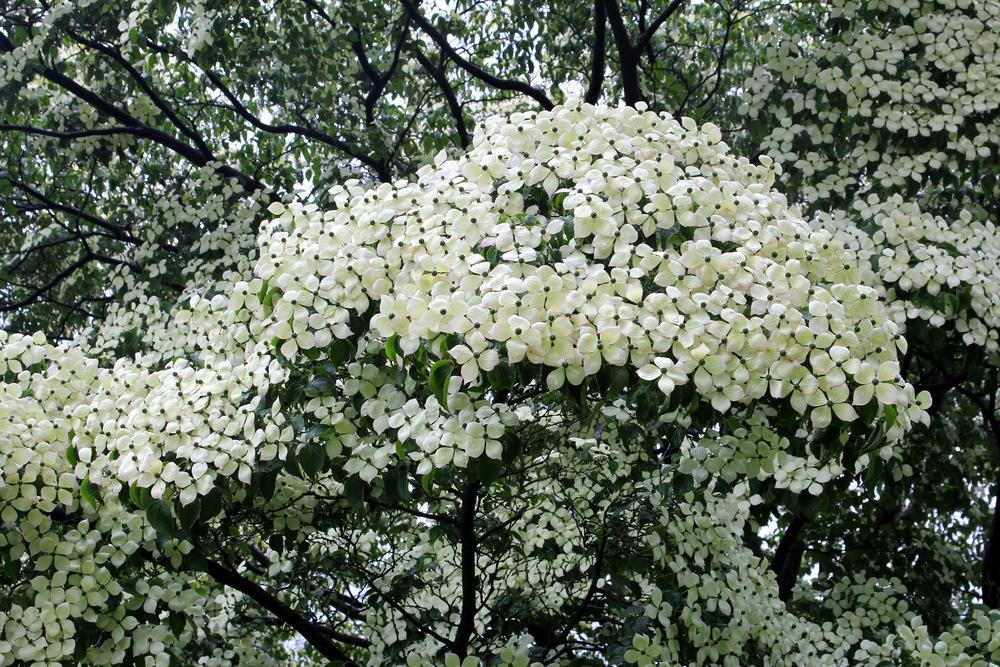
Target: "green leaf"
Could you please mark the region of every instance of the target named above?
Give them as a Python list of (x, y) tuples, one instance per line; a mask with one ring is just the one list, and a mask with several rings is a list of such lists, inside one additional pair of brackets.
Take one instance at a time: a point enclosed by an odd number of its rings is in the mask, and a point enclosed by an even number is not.
[(197, 550), (194, 550), (183, 556), (182, 562), (184, 569), (193, 572), (206, 572), (208, 564), (207, 560), (204, 555)]
[(897, 423), (898, 412), (897, 408), (893, 405), (887, 404), (884, 409), (884, 411), (886, 422), (886, 428), (891, 428)]
[(514, 375), (511, 368), (507, 364), (501, 363), (495, 368), (487, 373), (487, 378), (491, 387), (495, 392), (503, 390), (510, 389), (514, 381)]
[(630, 378), (628, 371), (624, 367), (614, 366), (610, 373), (608, 395), (612, 397), (619, 395), (629, 384)]
[(395, 362), (398, 356), (398, 347), (399, 335), (393, 335), (386, 340), (385, 347), (385, 353), (386, 357), (391, 363)]
[(297, 477), (301, 476), (301, 471), (299, 466), (297, 452), (289, 451), (283, 466), (284, 470), (289, 474)]
[(312, 397), (328, 395), (333, 393), (334, 385), (333, 381), (328, 377), (321, 375), (317, 375), (306, 385), (305, 392), (306, 397)]
[[(131, 509), (131, 502), (130, 491), (129, 487), (122, 485), (117, 495), (118, 499), (122, 506), (128, 509)], [(84, 484), (88, 484), (90, 483), (85, 481)], [(82, 491), (83, 484), (81, 484), (81, 489)]]
[(66, 448), (66, 456), (67, 460), (71, 465), (75, 466), (79, 462), (78, 453), (76, 447), (71, 445)]
[(303, 471), (310, 476), (315, 476), (322, 468), (326, 459), (325, 447), (318, 443), (310, 443), (301, 447), (298, 452), (298, 461)]
[(201, 500), (197, 498), (187, 505), (177, 504), (175, 508), (178, 520), (182, 529), (186, 530), (190, 530), (200, 516), (201, 510)]
[(116, 351), (119, 355), (131, 357), (141, 350), (141, 337), (139, 333), (136, 329), (130, 329), (123, 333)]
[(503, 465), (502, 461), (493, 459), (486, 457), (482, 457), (477, 460), (475, 468), (477, 475), (484, 485), (488, 486), (499, 479), (503, 469)]
[(338, 365), (346, 361), (350, 358), (352, 352), (352, 348), (349, 342), (342, 339), (338, 339), (331, 344), (327, 350), (327, 355), (331, 363)]
[(407, 472), (405, 468), (390, 468), (383, 473), (382, 480), (382, 487), (385, 499), (392, 501), (408, 499), (409, 491)]
[(200, 518), (202, 522), (206, 522), (218, 515), (222, 510), (222, 500), (220, 491), (216, 488), (211, 491), (207, 494), (201, 497), (201, 503)]
[(168, 623), (172, 633), (176, 637), (180, 636), (183, 632), (187, 623), (186, 616), (183, 612), (170, 610)]
[(275, 490), (277, 475), (277, 469), (266, 473), (261, 474), (259, 478), (259, 489), (262, 496), (268, 501), (273, 498)]
[(443, 408), (447, 409), (447, 398), (448, 386), (451, 375), (451, 371), (454, 367), (454, 362), (449, 359), (443, 359), (434, 363), (430, 370), (428, 380), (428, 385), (433, 394)]
[(83, 499), (96, 507), (99, 504), (100, 496), (99, 488), (88, 480), (83, 480), (80, 485), (80, 492)]
[(268, 289), (261, 300), (264, 307), (269, 309), (273, 306), (273, 302), (274, 298), (278, 292), (277, 287), (272, 289)]
[(134, 506), (140, 509), (146, 509), (152, 499), (151, 496), (150, 489), (136, 486), (131, 486), (129, 492), (130, 499)]
[(154, 499), (149, 502), (146, 508), (146, 514), (147, 518), (156, 531), (168, 535), (172, 535), (174, 531), (174, 521), (169, 506), (163, 501), (159, 499)]
[(362, 511), (364, 507), (365, 484), (359, 477), (351, 476), (346, 481), (344, 486), (349, 505), (356, 511)]

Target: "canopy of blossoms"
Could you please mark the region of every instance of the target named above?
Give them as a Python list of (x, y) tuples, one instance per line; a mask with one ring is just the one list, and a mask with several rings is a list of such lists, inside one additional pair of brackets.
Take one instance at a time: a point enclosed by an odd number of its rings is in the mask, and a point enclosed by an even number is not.
[[(200, 664), (260, 664), (265, 652), (227, 622), (240, 596), (213, 580), (202, 533), (242, 503), (282, 530), (281, 548), (262, 546), (269, 573), (286, 571), (299, 549), (366, 576), (350, 584), (371, 592), (401, 586), (396, 597), (374, 595), (353, 628), (369, 639), (370, 664), (571, 664), (567, 646), (580, 637), (632, 664), (738, 664), (752, 654), (771, 664), (983, 664), (1000, 643), (1000, 618), (978, 613), (968, 625), (934, 638), (900, 598), (900, 583), (857, 575), (828, 590), (800, 589), (796, 611), (778, 598), (775, 577), (742, 538), (761, 488), (819, 497), (830, 481), (900, 457), (906, 434), (928, 420), (929, 401), (900, 375), (907, 320), (949, 317), (973, 344), (996, 350), (996, 230), (983, 224), (976, 247), (935, 218), (899, 202), (858, 201), (859, 213), (878, 223), (871, 232), (834, 213), (809, 220), (773, 187), (780, 166), (733, 155), (717, 127), (628, 107), (597, 107), (572, 101), (550, 111), (489, 118), (479, 126), (469, 151), (454, 159), (441, 154), (410, 181), (369, 188), (353, 181), (335, 188), (335, 210), (275, 202), (258, 240), (257, 264), (197, 296), (146, 333), (141, 351), (108, 364), (98, 347), (50, 344), (41, 337), (5, 336), (0, 347), (0, 561), (24, 580), (0, 599), (0, 664), (115, 664), (130, 656), (158, 666), (185, 654)], [(502, 531), (502, 545), (481, 538), (478, 552), (432, 528), (451, 482), (463, 488)], [(507, 632), (501, 620), (515, 598), (529, 615), (591, 601), (629, 624), (570, 626), (546, 639), (527, 631)], [(423, 484), (422, 499), (385, 535), (345, 517), (360, 501), (385, 502), (403, 472)], [(949, 312), (922, 306), (922, 296), (960, 287), (969, 295)], [(477, 590), (470, 624), (454, 620), (467, 614), (467, 569), (490, 586)]]

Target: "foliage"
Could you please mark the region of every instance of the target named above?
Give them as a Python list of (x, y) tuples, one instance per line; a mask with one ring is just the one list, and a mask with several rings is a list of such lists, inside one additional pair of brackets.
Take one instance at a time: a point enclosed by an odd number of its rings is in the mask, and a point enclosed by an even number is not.
[(995, 0), (923, 2), (584, 2), (419, 4), (314, 0), (257, 3), (94, 0), (0, 4), (2, 252), (0, 365), (0, 664), (279, 665), (283, 664), (534, 665), (664, 664), (779, 665), (993, 664), (1000, 656), (1000, 544), (995, 545), (1000, 256), (996, 184), (999, 7)]

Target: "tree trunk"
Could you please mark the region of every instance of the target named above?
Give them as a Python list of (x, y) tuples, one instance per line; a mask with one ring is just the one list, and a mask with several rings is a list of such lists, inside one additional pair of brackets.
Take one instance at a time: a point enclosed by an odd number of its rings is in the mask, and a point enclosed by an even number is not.
[(986, 606), (992, 609), (1000, 607), (1000, 480), (998, 480), (996, 498), (994, 502), (994, 511), (991, 524), (990, 534), (985, 546), (982, 567), (982, 577), (981, 584), (983, 601)]
[(797, 582), (805, 545), (800, 540), (801, 532), (806, 523), (805, 516), (797, 515), (791, 520), (776, 549), (769, 568), (776, 574), (779, 590), (779, 598), (786, 602), (791, 598), (793, 586)]

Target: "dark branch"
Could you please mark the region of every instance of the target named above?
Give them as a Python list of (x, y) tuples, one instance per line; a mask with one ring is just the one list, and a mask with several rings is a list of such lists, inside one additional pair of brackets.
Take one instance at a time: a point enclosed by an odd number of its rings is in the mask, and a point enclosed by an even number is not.
[(633, 105), (644, 100), (639, 81), (638, 66), (641, 53), (650, 43), (653, 36), (666, 20), (672, 16), (683, 4), (684, 0), (673, 0), (650, 24), (638, 37), (635, 43), (631, 43), (617, 0), (605, 0), (605, 8), (619, 58), (624, 99), (626, 104)]
[(239, 573), (209, 559), (205, 559), (205, 571), (217, 581), (246, 595), (266, 610), (295, 630), (314, 648), (327, 659), (349, 665), (356, 665), (346, 653), (332, 641), (328, 631), (305, 618), (288, 607), (273, 595)]
[(455, 652), (463, 658), (467, 655), (470, 641), (475, 628), (475, 617), (477, 606), (478, 589), (477, 582), (477, 538), (475, 530), (475, 521), (480, 485), (478, 481), (469, 484), (463, 492), (459, 520), (459, 533), (461, 548), (462, 603), (460, 618), (453, 644)]
[(343, 152), (352, 158), (373, 169), (382, 181), (391, 181), (391, 174), (385, 164), (365, 154), (355, 150), (345, 142), (314, 128), (293, 124), (272, 124), (264, 122), (250, 112), (216, 74), (207, 69), (202, 69), (206, 76), (213, 84), (229, 101), (234, 111), (257, 129), (274, 134), (293, 134), (317, 140)]
[(588, 88), (584, 96), (584, 101), (595, 105), (600, 98), (605, 73), (606, 57), (606, 43), (607, 15), (604, 0), (594, 0), (594, 31), (590, 78)]
[(42, 286), (34, 289), (27, 297), (15, 303), (4, 305), (0, 305), (0, 312), (7, 312), (15, 310), (31, 305), (36, 302), (45, 294), (60, 284), (73, 273), (95, 259), (93, 255), (85, 252), (84, 256), (74, 262), (62, 271), (55, 275), (49, 282)]
[(97, 128), (85, 130), (69, 131), (64, 132), (24, 125), (0, 124), (0, 131), (14, 131), (29, 134), (69, 140), (89, 137), (123, 135), (142, 136), (140, 131), (136, 128), (126, 127), (119, 127)]
[(806, 523), (806, 518), (800, 514), (796, 514), (791, 520), (780, 540), (774, 554), (769, 568), (776, 574), (779, 588), (779, 598), (785, 602), (791, 599), (792, 589), (798, 578), (798, 573), (801, 562), (804, 546), (800, 538), (801, 532)]
[(665, 21), (671, 17), (680, 7), (685, 0), (673, 0), (652, 22), (645, 31), (640, 34), (633, 46), (634, 51), (640, 51), (648, 45), (655, 34)]
[(176, 128), (195, 143), (199, 151), (208, 156), (212, 156), (212, 152), (205, 142), (201, 135), (186, 123), (182, 121), (178, 115), (162, 98), (153, 88), (143, 75), (123, 56), (119, 50), (95, 40), (89, 39), (71, 30), (66, 30), (71, 38), (80, 44), (94, 49), (104, 54), (122, 66), (129, 74), (139, 87), (153, 103)]
[[(101, 96), (51, 66), (45, 66), (40, 69), (40, 74), (46, 79), (85, 102), (96, 110), (131, 128), (136, 136), (150, 140), (167, 148), (200, 168), (215, 160), (214, 155), (207, 154), (167, 133), (147, 125)], [(227, 165), (219, 165), (216, 169), (219, 173), (239, 180), (244, 186), (252, 190), (265, 189), (264, 184)], [(5, 34), (0, 33), (0, 52), (14, 53), (16, 47)]]
[(633, 106), (644, 99), (640, 88), (638, 76), (638, 61), (639, 51), (635, 50), (631, 43), (623, 21), (617, 0), (605, 0), (605, 7), (612, 34), (619, 57), (620, 75), (622, 82), (624, 102)]
[(721, 86), (722, 80), (722, 71), (728, 56), (727, 49), (734, 21), (732, 16), (729, 16), (721, 45), (716, 67), (713, 74), (715, 81), (712, 89), (698, 105), (698, 107), (704, 107), (718, 92)]
[[(992, 609), (1000, 608), (1000, 476), (995, 483), (995, 498), (990, 530), (984, 550), (981, 573), (981, 594), (985, 605)], [(996, 462), (1000, 464), (1000, 419), (998, 419), (997, 410), (998, 371), (993, 369), (983, 392), (989, 397), (987, 398), (961, 386), (957, 389), (979, 408), (983, 422), (983, 428)]]
[(489, 73), (463, 57), (450, 45), (445, 36), (440, 33), (427, 19), (420, 14), (412, 0), (401, 0), (408, 14), (417, 24), (438, 46), (446, 55), (460, 67), (471, 74), (476, 78), (497, 89), (519, 92), (537, 101), (544, 109), (549, 110), (554, 107), (553, 102), (541, 91), (521, 81), (499, 78)]
[(590, 584), (583, 598), (568, 618), (561, 631), (550, 639), (546, 647), (546, 652), (564, 643), (583, 616), (598, 590), (598, 586), (602, 575), (607, 543), (607, 534), (603, 531), (595, 556), (595, 561), (592, 568)]
[(454, 90), (446, 76), (444, 66), (447, 61), (443, 60), (436, 68), (417, 46), (413, 52), (417, 60), (438, 86), (445, 98), (454, 121), (458, 135), (460, 144), (463, 148), (467, 148), (471, 142), (461, 105)]
[(134, 244), (140, 244), (142, 240), (131, 235), (127, 229), (113, 224), (101, 218), (71, 206), (56, 201), (29, 185), (8, 175), (1, 176), (14, 186), (34, 199), (44, 204), (46, 208), (68, 214), (76, 218), (90, 223), (102, 229), (109, 231), (114, 238), (121, 241)]

